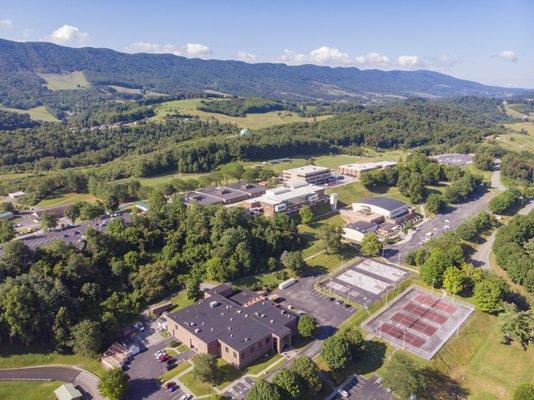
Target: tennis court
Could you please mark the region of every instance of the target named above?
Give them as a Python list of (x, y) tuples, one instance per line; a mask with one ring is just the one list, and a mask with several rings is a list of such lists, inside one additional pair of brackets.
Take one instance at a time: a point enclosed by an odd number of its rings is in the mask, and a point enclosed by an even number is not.
[(424, 289), (417, 286), (412, 286), (398, 296), (376, 314), (363, 323), (363, 327), (371, 333), (385, 340), (394, 346), (405, 349), (427, 360), (431, 359), (454, 333), (457, 332), (473, 311), (473, 306), (466, 303), (455, 301), (449, 297), (441, 294), (428, 292)]

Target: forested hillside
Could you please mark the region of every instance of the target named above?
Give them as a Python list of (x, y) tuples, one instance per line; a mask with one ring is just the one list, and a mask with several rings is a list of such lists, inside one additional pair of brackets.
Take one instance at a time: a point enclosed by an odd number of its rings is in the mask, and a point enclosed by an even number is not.
[[(190, 93), (209, 89), (244, 96), (257, 96), (281, 99), (365, 99), (392, 95), (410, 97), (473, 95), (499, 95), (524, 93), (519, 89), (510, 89), (488, 86), (430, 71), (398, 71), (360, 70), (356, 68), (334, 68), (311, 65), (292, 66), (266, 63), (252, 64), (236, 61), (190, 59), (169, 54), (126, 54), (107, 49), (87, 48), (69, 48), (43, 42), (14, 42), (0, 39), (0, 97), (5, 106), (27, 108), (43, 104), (59, 106), (58, 97), (66, 96), (61, 91), (51, 92), (37, 73), (69, 73), (81, 70), (93, 88), (89, 90), (72, 90), (64, 100), (77, 105), (76, 98), (91, 95), (99, 99), (106, 95), (94, 88), (115, 85), (128, 88), (142, 89), (167, 94)], [(132, 93), (113, 93), (114, 96), (140, 96)]]

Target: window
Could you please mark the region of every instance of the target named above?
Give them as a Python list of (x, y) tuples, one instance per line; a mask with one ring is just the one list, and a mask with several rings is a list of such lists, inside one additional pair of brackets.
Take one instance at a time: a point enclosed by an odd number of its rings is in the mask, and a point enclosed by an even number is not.
[(228, 346), (225, 346), (225, 352), (228, 353), (229, 353), (229, 349)]
[(259, 342), (258, 344), (258, 348), (260, 348), (262, 346), (262, 342)]
[(250, 349), (250, 353), (253, 353), (254, 351), (254, 347), (251, 347)]
[(267, 337), (266, 339), (266, 343), (269, 343), (270, 341), (270, 337)]
[(237, 358), (237, 354), (234, 350), (233, 355), (234, 356), (232, 357)]

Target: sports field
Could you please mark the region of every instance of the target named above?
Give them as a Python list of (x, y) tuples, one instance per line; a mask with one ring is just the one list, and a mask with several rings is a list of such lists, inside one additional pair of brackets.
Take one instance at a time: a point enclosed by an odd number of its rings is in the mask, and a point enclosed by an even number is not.
[[(186, 115), (197, 116), (205, 120), (216, 120), (222, 123), (229, 123), (234, 124), (241, 128), (258, 129), (278, 125), (296, 122), (309, 121), (313, 121), (313, 118), (303, 118), (292, 112), (285, 111), (256, 114), (249, 114), (244, 117), (235, 117), (222, 114), (196, 110), (202, 99), (187, 99), (185, 100), (177, 100), (161, 103), (155, 107), (156, 115), (151, 119), (154, 121), (162, 121), (165, 117), (176, 113)], [(319, 116), (317, 120), (325, 119), (330, 116)]]

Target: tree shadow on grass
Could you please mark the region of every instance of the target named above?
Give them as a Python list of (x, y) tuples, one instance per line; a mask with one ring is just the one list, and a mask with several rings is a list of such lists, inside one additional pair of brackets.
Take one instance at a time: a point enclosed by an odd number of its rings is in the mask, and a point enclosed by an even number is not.
[(374, 340), (369, 340), (365, 342), (365, 352), (360, 358), (356, 360), (354, 367), (355, 373), (362, 375), (374, 372), (383, 366), (385, 359), (387, 346), (382, 342)]
[(423, 374), (426, 385), (425, 390), (428, 395), (426, 398), (434, 400), (442, 400), (465, 399), (470, 393), (468, 389), (461, 386), (459, 382), (449, 376), (442, 373), (434, 369), (428, 367), (423, 369), (421, 373)]

